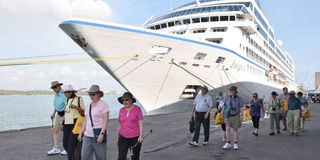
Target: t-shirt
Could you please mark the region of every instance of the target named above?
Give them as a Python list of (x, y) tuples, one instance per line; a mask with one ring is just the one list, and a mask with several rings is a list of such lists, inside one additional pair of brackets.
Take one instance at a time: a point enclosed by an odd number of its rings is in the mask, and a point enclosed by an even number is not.
[(55, 110), (60, 112), (65, 110), (66, 99), (67, 99), (63, 92), (61, 90), (60, 92), (55, 94), (54, 97), (54, 104)]
[(109, 107), (107, 103), (101, 100), (100, 99), (96, 105), (92, 105), (91, 110), (93, 125), (94, 126), (92, 129), (91, 122), (89, 114), (90, 106), (91, 104), (86, 105), (85, 111), (86, 123), (86, 129), (84, 133), (87, 137), (94, 137), (93, 129), (94, 128), (102, 128), (104, 121), (104, 114), (108, 112), (109, 112)]
[(261, 108), (263, 107), (263, 103), (262, 99), (260, 99), (257, 101), (252, 100), (250, 103), (251, 110), (250, 112), (251, 116), (256, 117), (260, 117), (261, 115)]
[(290, 110), (294, 110), (302, 108), (301, 107), (301, 103), (299, 99), (295, 97), (293, 98), (289, 98), (288, 103), (288, 109)]
[(232, 98), (231, 96), (227, 96), (225, 102), (224, 116), (226, 117), (239, 115), (241, 111), (242, 106), (243, 108), (243, 103), (242, 98), (236, 95), (236, 96)]
[(195, 99), (194, 101), (195, 109), (198, 112), (207, 112), (210, 108), (210, 107), (214, 106), (212, 104), (212, 99), (209, 94), (201, 95), (203, 94), (198, 94)]
[[(74, 124), (74, 119), (76, 119), (79, 115), (79, 111), (77, 109), (71, 108), (71, 104), (75, 106), (79, 107), (84, 110), (84, 103), (82, 98), (77, 96), (73, 98), (69, 98), (67, 101), (67, 104), (65, 108), (65, 124)], [(78, 98), (80, 98), (80, 103), (78, 103)], [(81, 104), (80, 105), (80, 106), (77, 105)]]
[(126, 138), (132, 138), (137, 137), (140, 135), (139, 122), (141, 120), (143, 120), (143, 115), (141, 110), (139, 106), (134, 105), (131, 111), (128, 112), (125, 108), (126, 107), (121, 108), (119, 112), (120, 131), (120, 135)]
[(308, 104), (308, 102), (306, 98), (305, 97), (301, 97), (300, 99), (301, 105), (307, 106)]

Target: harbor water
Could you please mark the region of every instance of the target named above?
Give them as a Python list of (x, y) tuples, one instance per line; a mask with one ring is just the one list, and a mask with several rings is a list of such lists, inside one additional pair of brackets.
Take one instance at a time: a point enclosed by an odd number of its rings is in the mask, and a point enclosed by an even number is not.
[[(13, 96), (0, 96), (0, 131), (15, 130), (37, 127), (47, 126), (51, 126), (51, 121), (50, 116), (53, 111), (53, 95), (35, 96), (29, 96), (19, 95)], [(110, 110), (110, 118), (117, 118), (118, 112), (122, 105), (116, 100), (118, 96), (114, 95), (104, 95), (103, 100), (109, 104)], [(82, 96), (85, 104), (90, 103), (90, 98), (87, 96)]]

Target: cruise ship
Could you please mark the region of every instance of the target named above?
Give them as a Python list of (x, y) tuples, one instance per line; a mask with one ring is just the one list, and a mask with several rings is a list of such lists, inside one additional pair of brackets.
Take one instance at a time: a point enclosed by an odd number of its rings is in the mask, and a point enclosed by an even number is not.
[(190, 108), (193, 99), (199, 92), (200, 85), (207, 85), (213, 98), (219, 92), (227, 93), (229, 85), (236, 85), (240, 96), (246, 101), (250, 100), (252, 93), (257, 92), (260, 97), (269, 97), (272, 91), (279, 91), (284, 87), (295, 90), (294, 62), (288, 52), (284, 49), (283, 42), (277, 38), (275, 32), (263, 11), (258, 0), (196, 0), (157, 16), (154, 16), (147, 20), (143, 26), (132, 26), (88, 19), (72, 18), (65, 21), (58, 26), (71, 38), (107, 72), (126, 89), (134, 94), (146, 112), (159, 111), (166, 108), (170, 108), (178, 111), (185, 107)]

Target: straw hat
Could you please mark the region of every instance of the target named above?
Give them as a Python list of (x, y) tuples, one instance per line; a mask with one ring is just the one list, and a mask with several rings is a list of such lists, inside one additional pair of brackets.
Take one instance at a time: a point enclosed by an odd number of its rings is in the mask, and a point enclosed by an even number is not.
[(59, 83), (59, 81), (55, 81), (51, 82), (51, 87), (49, 88), (53, 89), (55, 87), (60, 85), (61, 87), (63, 84), (64, 83)]
[(130, 92), (125, 92), (122, 96), (118, 98), (119, 103), (123, 104), (123, 100), (124, 98), (131, 99), (133, 104), (134, 102), (135, 104), (136, 100)]
[(90, 90), (89, 88), (88, 93), (100, 93), (100, 97), (103, 97), (104, 96), (104, 92), (99, 89), (101, 88), (97, 85), (91, 85)]
[(63, 92), (71, 92), (69, 91), (73, 92), (77, 92), (78, 91), (74, 89), (72, 85), (68, 84), (69, 85), (64, 85), (63, 88)]

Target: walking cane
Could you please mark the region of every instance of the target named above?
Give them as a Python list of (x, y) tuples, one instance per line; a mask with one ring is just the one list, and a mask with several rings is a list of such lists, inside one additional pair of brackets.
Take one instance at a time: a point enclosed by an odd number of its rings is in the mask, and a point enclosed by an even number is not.
[[(133, 155), (134, 157), (133, 150), (133, 149), (139, 145), (140, 144), (142, 143), (138, 142), (134, 145), (135, 146), (130, 147), (131, 153), (131, 160), (133, 160)], [(152, 128), (144, 137), (143, 135), (143, 139), (144, 139), (150, 135), (153, 131)]]

